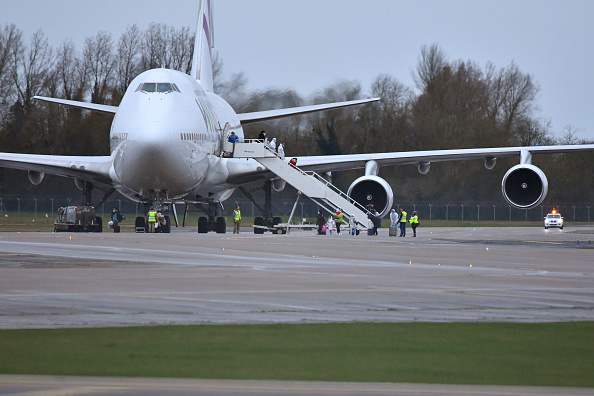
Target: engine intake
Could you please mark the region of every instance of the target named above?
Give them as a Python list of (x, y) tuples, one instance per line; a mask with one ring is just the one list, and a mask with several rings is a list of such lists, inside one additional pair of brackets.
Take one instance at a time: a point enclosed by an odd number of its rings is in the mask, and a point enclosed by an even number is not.
[(536, 166), (529, 164), (519, 164), (509, 169), (502, 179), (502, 192), (505, 199), (511, 206), (522, 209), (529, 209), (535, 207), (543, 202), (546, 197), (548, 190), (548, 181), (545, 174)]
[(371, 203), (373, 203), (376, 210), (379, 212), (380, 216), (384, 216), (391, 210), (393, 202), (393, 191), (389, 184), (383, 179), (377, 176), (369, 175), (360, 177), (353, 182), (350, 186), (347, 193), (351, 198), (364, 207)]

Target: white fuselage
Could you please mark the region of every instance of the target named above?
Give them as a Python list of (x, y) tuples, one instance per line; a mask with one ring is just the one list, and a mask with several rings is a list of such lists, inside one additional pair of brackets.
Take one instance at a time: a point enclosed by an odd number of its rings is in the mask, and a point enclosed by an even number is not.
[(136, 77), (129, 86), (114, 117), (110, 133), (110, 148), (113, 161), (111, 175), (119, 192), (134, 200), (159, 199), (173, 199), (187, 196), (191, 200), (224, 200), (233, 192), (232, 188), (225, 183), (228, 176), (225, 158), (219, 156), (222, 144), (232, 130), (243, 140), (243, 131), (235, 111), (220, 97), (203, 89), (199, 83), (186, 74), (168, 69), (154, 69), (145, 72)]

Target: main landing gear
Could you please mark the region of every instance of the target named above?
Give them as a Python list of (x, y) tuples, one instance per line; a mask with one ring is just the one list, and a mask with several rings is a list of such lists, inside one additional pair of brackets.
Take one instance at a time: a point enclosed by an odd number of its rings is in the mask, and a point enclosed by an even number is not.
[(222, 207), (220, 203), (208, 203), (206, 207), (204, 204), (199, 205), (195, 205), (208, 216), (203, 216), (199, 217), (198, 222), (198, 233), (207, 233), (210, 231), (214, 231), (217, 233), (226, 233), (226, 217), (222, 216), (217, 216), (217, 212), (220, 215), (222, 211)]

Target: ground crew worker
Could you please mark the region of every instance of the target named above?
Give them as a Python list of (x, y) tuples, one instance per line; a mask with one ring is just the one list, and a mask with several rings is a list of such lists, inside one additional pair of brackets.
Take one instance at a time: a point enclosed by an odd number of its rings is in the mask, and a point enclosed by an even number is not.
[(340, 227), (343, 221), (343, 214), (341, 210), (339, 210), (341, 209), (337, 210), (335, 216), (335, 220), (337, 232), (338, 235), (340, 235)]
[(234, 228), (233, 232), (235, 235), (235, 233), (239, 234), (241, 218), (240, 206), (238, 205), (237, 204), (236, 208), (233, 213), (234, 213)]
[(416, 229), (419, 223), (418, 220), (418, 213), (417, 211), (413, 211), (412, 215), (409, 221), (411, 224), (411, 225), (413, 232), (413, 237), (416, 237)]
[(400, 215), (399, 219), (400, 227), (400, 231), (401, 231), (399, 236), (401, 237), (405, 237), (406, 231), (407, 212), (400, 208)]
[(156, 216), (156, 212), (154, 208), (154, 206), (151, 206), (148, 213), (148, 232), (153, 233), (154, 231), (154, 226), (157, 220)]
[(228, 142), (231, 143), (232, 143), (233, 147), (231, 153), (230, 152), (230, 157), (233, 157), (234, 155), (235, 144), (239, 139), (238, 135), (236, 135), (234, 131), (231, 131), (231, 133), (228, 138)]
[(228, 142), (235, 144), (238, 139), (239, 139), (238, 135), (236, 135), (234, 131), (232, 131), (228, 138)]
[(120, 231), (119, 228), (120, 215), (118, 210), (115, 206), (112, 211), (112, 227), (114, 231), (114, 233), (116, 233)]

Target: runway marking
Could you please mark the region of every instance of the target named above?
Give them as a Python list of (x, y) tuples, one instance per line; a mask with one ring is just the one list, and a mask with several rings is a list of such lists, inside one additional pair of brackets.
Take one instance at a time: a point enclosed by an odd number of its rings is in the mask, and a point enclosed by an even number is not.
[(455, 294), (472, 295), (482, 296), (499, 297), (504, 297), (523, 298), (527, 298), (527, 296), (525, 295), (516, 295), (510, 294), (492, 293), (478, 292), (464, 291), (452, 291), (444, 290), (438, 292), (443, 293)]
[(558, 245), (562, 245), (565, 243), (563, 242), (542, 241), (535, 241), (527, 240), (523, 242), (533, 243), (548, 244)]

